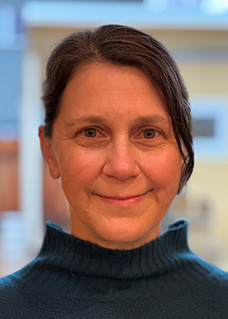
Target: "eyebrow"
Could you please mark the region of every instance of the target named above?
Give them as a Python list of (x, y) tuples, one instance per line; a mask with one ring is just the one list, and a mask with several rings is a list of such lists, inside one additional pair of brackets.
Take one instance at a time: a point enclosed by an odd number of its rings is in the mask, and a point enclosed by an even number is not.
[(71, 120), (67, 122), (67, 126), (69, 127), (73, 127), (73, 126), (84, 122), (88, 122), (96, 124), (106, 123), (105, 124), (108, 122), (102, 117), (98, 116), (82, 116), (82, 117), (74, 119)]
[[(171, 123), (170, 117), (166, 117), (159, 115), (151, 115), (149, 116), (139, 116), (135, 119), (134, 124), (135, 125), (149, 124), (157, 123), (161, 123), (168, 124), (170, 127)], [(83, 117), (73, 119), (67, 122), (67, 126), (70, 127), (72, 127), (78, 124), (85, 122), (96, 124), (108, 124), (108, 122), (105, 118), (98, 116), (81, 116)]]
[(165, 117), (160, 115), (152, 115), (150, 116), (140, 116), (136, 118), (135, 123), (136, 124), (138, 125), (146, 123), (158, 123), (160, 122), (166, 124), (171, 125), (171, 120), (169, 116)]

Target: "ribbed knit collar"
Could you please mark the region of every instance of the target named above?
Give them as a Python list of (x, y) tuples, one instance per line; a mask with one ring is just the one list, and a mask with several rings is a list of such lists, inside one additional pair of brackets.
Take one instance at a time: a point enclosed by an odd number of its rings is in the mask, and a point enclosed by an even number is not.
[(185, 260), (189, 258), (191, 254), (188, 247), (187, 240), (187, 236), (188, 222), (185, 220), (181, 220), (174, 223), (168, 228), (167, 232), (161, 235), (157, 238), (144, 246), (130, 250), (117, 250), (107, 249), (80, 239), (63, 231), (60, 227), (48, 222), (44, 242), (38, 257), (42, 262), (46, 263), (54, 269), (58, 268), (79, 275), (87, 276), (125, 279), (136, 278), (144, 278), (149, 276), (162, 274), (181, 266)]

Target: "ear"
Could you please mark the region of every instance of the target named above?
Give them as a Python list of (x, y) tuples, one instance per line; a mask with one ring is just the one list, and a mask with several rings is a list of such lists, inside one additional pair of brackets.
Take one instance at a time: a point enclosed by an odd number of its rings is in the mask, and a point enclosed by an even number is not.
[(42, 153), (47, 164), (49, 169), (49, 172), (52, 178), (56, 179), (60, 177), (60, 173), (58, 163), (54, 152), (53, 149), (52, 143), (50, 138), (45, 137), (45, 133), (44, 131), (45, 127), (44, 126), (40, 126), (39, 129), (39, 136)]

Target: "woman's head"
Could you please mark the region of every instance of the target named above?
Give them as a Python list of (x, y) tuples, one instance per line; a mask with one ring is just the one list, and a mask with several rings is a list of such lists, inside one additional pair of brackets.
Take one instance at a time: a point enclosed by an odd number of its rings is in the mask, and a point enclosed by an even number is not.
[(64, 39), (54, 50), (49, 59), (43, 97), (46, 110), (46, 126), (40, 128), (40, 136), (42, 151), (48, 164), (50, 173), (53, 178), (60, 178), (65, 195), (69, 204), (72, 234), (108, 248), (120, 248), (127, 249), (137, 247), (157, 237), (159, 233), (160, 223), (177, 193), (190, 176), (193, 166), (193, 156), (191, 134), (191, 119), (187, 94), (174, 61), (164, 47), (151, 37), (139, 31), (123, 26), (104, 26), (93, 32), (76, 33)]
[(135, 29), (129, 27), (117, 25), (105, 25), (93, 31), (89, 31), (74, 33), (63, 39), (52, 52), (47, 65), (47, 75), (43, 90), (44, 90), (43, 99), (46, 111), (45, 126), (45, 135), (50, 138), (52, 136), (53, 126), (61, 108), (61, 104), (63, 93), (70, 80), (81, 66), (94, 62), (107, 63), (119, 66), (129, 66), (134, 67), (140, 70), (147, 76), (149, 80), (154, 81), (160, 89), (164, 97), (168, 113), (171, 118), (173, 130), (180, 151), (185, 161), (184, 168), (181, 177), (179, 191), (187, 181), (192, 173), (194, 162), (194, 158), (192, 146), (191, 125), (191, 119), (188, 95), (176, 64), (169, 53), (164, 46), (151, 36)]

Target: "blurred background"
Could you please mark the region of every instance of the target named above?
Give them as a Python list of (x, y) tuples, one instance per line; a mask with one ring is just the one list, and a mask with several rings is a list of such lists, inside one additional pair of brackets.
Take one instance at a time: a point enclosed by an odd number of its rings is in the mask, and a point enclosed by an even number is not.
[(189, 219), (189, 244), (191, 249), (201, 257), (223, 269), (228, 271), (228, 0), (156, 0), (50, 1), (0, 0), (0, 276), (6, 275), (20, 268), (38, 253), (43, 239), (46, 219), (50, 220), (62, 226), (66, 231), (70, 231), (67, 207), (59, 182), (50, 179), (40, 152), (38, 138), (38, 126), (43, 123), (44, 113), (40, 97), (46, 62), (50, 52), (60, 38), (72, 32), (94, 28), (105, 23), (114, 23), (130, 25), (153, 35), (167, 47), (177, 61), (189, 92), (192, 106), (194, 145), (196, 160), (195, 170), (188, 185), (174, 201), (163, 223), (162, 230), (166, 229), (167, 225), (175, 219), (184, 218)]

